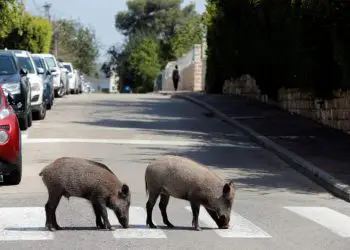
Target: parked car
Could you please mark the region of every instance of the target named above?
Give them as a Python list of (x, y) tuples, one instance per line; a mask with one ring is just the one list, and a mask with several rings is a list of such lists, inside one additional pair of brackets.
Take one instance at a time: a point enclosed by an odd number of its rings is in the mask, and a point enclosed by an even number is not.
[(53, 77), (46, 62), (43, 57), (39, 54), (32, 54), (32, 57), (37, 68), (41, 68), (43, 69), (43, 73), (39, 75), (41, 75), (44, 85), (44, 99), (46, 104), (46, 108), (49, 110), (51, 109), (54, 103), (54, 94), (53, 81)]
[(75, 72), (76, 77), (75, 78), (77, 83), (76, 84), (78, 87), (78, 94), (81, 94), (83, 92), (82, 88), (83, 90), (82, 81), (80, 75), (79, 70), (74, 69), (76, 70), (74, 70)]
[(0, 50), (0, 84), (2, 88), (6, 93), (10, 93), (12, 100), (10, 104), (13, 108), (19, 121), (20, 129), (25, 130), (32, 125), (31, 98), (31, 88), (29, 80), (27, 76), (27, 71), (25, 68), (21, 68), (17, 59), (13, 51)]
[(65, 68), (61, 60), (59, 60), (58, 64), (61, 76), (61, 79), (63, 83), (64, 87), (64, 91), (63, 95), (68, 95), (70, 94), (69, 87), (69, 80), (68, 75), (69, 71)]
[(5, 94), (5, 93), (0, 86), (0, 182), (7, 184), (17, 185), (21, 182), (22, 174), (22, 156), (21, 133), (19, 123), (16, 115), (13, 109), (9, 103), (14, 101), (14, 98), (9, 91), (8, 94), (9, 102)]
[(68, 70), (68, 82), (69, 84), (68, 89), (70, 94), (78, 94), (78, 88), (77, 84), (76, 73), (73, 67), (72, 63), (68, 62), (62, 62), (63, 66)]
[(59, 66), (59, 64), (54, 55), (50, 54), (40, 54), (44, 59), (49, 67), (50, 70), (53, 77), (53, 81), (54, 93), (55, 97), (60, 97), (64, 96), (65, 92), (66, 92), (65, 87), (65, 81), (64, 77), (61, 73), (61, 69)]
[(46, 105), (44, 97), (44, 84), (41, 76), (39, 75), (44, 73), (44, 69), (36, 67), (30, 52), (23, 50), (13, 50), (21, 68), (25, 68), (27, 71), (27, 76), (29, 80), (31, 88), (31, 107), (33, 118), (37, 120), (41, 120), (45, 119), (46, 115)]

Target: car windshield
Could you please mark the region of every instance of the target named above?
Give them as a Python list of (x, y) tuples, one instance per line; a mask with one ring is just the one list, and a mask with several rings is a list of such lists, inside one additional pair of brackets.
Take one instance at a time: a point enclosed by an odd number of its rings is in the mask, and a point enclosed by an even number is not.
[(19, 64), (21, 68), (25, 68), (28, 72), (30, 74), (34, 74), (35, 72), (34, 66), (33, 65), (29, 57), (23, 56), (17, 56), (18, 58)]
[(70, 72), (72, 72), (72, 69), (70, 65), (65, 64), (64, 67)]
[(15, 63), (12, 57), (8, 55), (0, 55), (0, 75), (10, 75), (15, 74), (17, 70), (16, 69)]
[(45, 60), (49, 67), (50, 68), (57, 67), (56, 63), (53, 57), (45, 57)]
[(44, 65), (42, 65), (42, 63), (39, 57), (33, 57), (34, 62), (37, 68), (43, 68), (44, 70)]

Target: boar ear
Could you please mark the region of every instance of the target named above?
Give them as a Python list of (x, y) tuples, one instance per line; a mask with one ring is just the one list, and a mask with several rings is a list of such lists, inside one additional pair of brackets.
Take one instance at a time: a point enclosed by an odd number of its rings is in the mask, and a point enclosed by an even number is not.
[(121, 193), (127, 196), (129, 193), (129, 189), (128, 185), (124, 184), (123, 184), (121, 189)]
[(229, 184), (227, 183), (226, 182), (223, 188), (223, 195), (226, 196), (230, 193), (231, 188)]

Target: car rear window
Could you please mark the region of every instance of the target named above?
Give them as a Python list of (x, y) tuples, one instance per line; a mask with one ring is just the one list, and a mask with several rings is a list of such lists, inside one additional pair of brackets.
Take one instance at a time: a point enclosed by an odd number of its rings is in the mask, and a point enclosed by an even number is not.
[(17, 70), (16, 69), (15, 63), (12, 57), (8, 55), (0, 55), (0, 75), (9, 75), (16, 74)]

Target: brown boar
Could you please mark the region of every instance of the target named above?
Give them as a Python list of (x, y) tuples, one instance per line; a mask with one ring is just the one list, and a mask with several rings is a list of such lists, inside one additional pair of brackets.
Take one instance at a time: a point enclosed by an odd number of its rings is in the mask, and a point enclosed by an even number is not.
[(123, 184), (111, 170), (104, 164), (81, 158), (67, 157), (61, 157), (45, 167), (39, 174), (42, 178), (43, 182), (47, 188), (49, 197), (45, 205), (46, 217), (46, 222), (45, 226), (51, 231), (60, 230), (61, 228), (58, 224), (56, 218), (56, 210), (60, 200), (63, 196), (69, 199), (69, 197), (78, 197), (86, 199), (90, 201), (96, 217), (96, 227), (99, 229), (113, 229), (109, 221), (106, 207), (113, 210), (123, 228), (127, 228), (129, 223), (130, 191), (127, 184)]
[(148, 189), (149, 198), (146, 204), (147, 214), (146, 224), (151, 228), (156, 228), (152, 221), (152, 210), (160, 194), (159, 210), (160, 209), (164, 224), (171, 228), (175, 226), (169, 222), (166, 210), (170, 196), (189, 201), (191, 206), (193, 216), (192, 225), (197, 231), (201, 230), (198, 223), (198, 219), (200, 207), (202, 205), (221, 230), (229, 228), (231, 210), (235, 194), (235, 187), (232, 181), (226, 182), (207, 167), (187, 158), (178, 156), (166, 155), (155, 160), (146, 167), (145, 175), (146, 193)]

